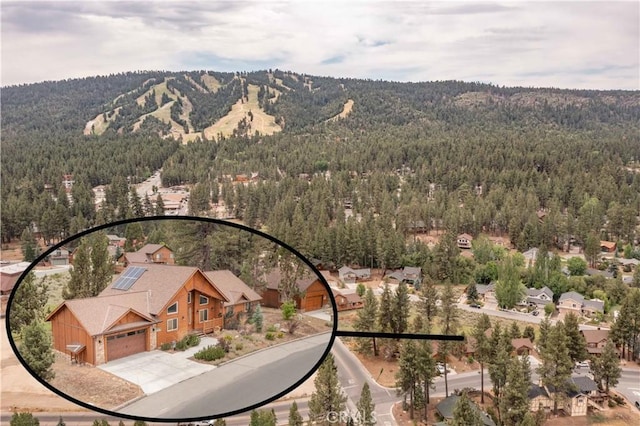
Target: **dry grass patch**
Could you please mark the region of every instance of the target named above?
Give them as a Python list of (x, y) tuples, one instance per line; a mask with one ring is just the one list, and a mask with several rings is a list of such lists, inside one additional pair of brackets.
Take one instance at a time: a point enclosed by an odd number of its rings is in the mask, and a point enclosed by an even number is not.
[(345, 118), (349, 115), (352, 110), (354, 103), (353, 99), (349, 99), (344, 105), (343, 107), (343, 111), (335, 116), (330, 118), (325, 121), (329, 122), (332, 122)]
[(207, 89), (211, 90), (210, 91), (215, 93), (221, 86), (221, 84), (215, 77), (205, 73), (201, 77), (202, 80)]
[[(250, 135), (256, 131), (264, 135), (270, 135), (282, 130), (280, 126), (275, 123), (275, 117), (267, 114), (260, 108), (258, 101), (257, 95), (259, 87), (255, 85), (248, 85), (248, 101), (242, 99), (234, 104), (230, 112), (215, 123), (204, 130), (204, 135), (209, 139), (217, 139), (220, 134), (226, 137), (230, 136), (244, 117), (251, 125)], [(250, 120), (248, 113), (250, 110), (253, 115), (253, 120)]]
[(143, 395), (143, 391), (139, 386), (92, 366), (86, 365), (71, 364), (68, 356), (56, 351), (56, 359), (53, 369), (56, 375), (54, 379), (49, 382), (52, 386), (64, 393), (86, 403), (93, 404), (98, 407), (108, 409), (113, 409), (126, 402)]

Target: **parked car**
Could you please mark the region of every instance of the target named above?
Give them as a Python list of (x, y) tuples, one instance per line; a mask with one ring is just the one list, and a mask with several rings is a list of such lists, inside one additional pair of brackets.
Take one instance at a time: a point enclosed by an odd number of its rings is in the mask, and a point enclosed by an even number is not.
[(535, 310), (537, 311), (533, 311), (532, 314), (533, 316), (537, 316), (539, 315), (539, 311)]
[[(438, 372), (440, 375), (444, 374), (445, 370), (445, 368), (443, 363), (437, 363), (436, 366), (436, 368)], [(450, 369), (447, 369), (447, 372), (450, 372)]]
[(480, 307), (482, 306), (476, 303), (472, 303), (471, 305), (470, 303), (470, 307), (478, 309), (482, 308)]
[(635, 403), (636, 409), (637, 407), (640, 411), (640, 401), (636, 400)]
[(576, 368), (589, 368), (590, 366), (588, 362), (586, 361), (578, 361), (580, 362), (576, 362)]

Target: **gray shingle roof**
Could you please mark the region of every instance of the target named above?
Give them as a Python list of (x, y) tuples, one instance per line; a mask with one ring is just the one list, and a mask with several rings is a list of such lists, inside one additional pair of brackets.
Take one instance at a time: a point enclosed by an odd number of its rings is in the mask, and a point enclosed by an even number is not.
[(576, 292), (572, 291), (568, 292), (566, 292), (561, 295), (559, 299), (560, 303), (564, 300), (569, 299), (573, 300), (582, 304), (584, 301), (584, 297), (580, 294)]

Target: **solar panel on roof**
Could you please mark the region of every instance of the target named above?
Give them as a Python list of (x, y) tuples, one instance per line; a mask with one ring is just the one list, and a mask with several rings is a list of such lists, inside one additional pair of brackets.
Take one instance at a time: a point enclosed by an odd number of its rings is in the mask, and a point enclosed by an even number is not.
[(124, 290), (128, 290), (140, 277), (144, 272), (147, 268), (133, 266), (124, 271), (121, 275), (112, 285), (112, 289)]

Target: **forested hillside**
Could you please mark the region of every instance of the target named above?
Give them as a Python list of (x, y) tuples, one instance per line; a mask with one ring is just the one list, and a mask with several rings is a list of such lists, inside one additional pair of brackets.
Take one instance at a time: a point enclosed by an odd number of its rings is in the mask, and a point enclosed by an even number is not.
[[(224, 202), (229, 212), (251, 226), (261, 227), (311, 256), (338, 264), (345, 262), (391, 267), (424, 261), (425, 248), (406, 243), (416, 230), (443, 229), (477, 235), (482, 232), (506, 235), (517, 248), (559, 245), (571, 238), (583, 243), (589, 236), (633, 243), (640, 206), (640, 92), (585, 91), (501, 87), (485, 84), (456, 82), (400, 83), (310, 76), (274, 70), (247, 73), (185, 72), (143, 72), (2, 88), (2, 240), (16, 238), (32, 223), (57, 235), (67, 235), (92, 224), (138, 214), (125, 182), (136, 183), (161, 167), (163, 185), (191, 184), (192, 213), (209, 214), (210, 203)], [(113, 183), (106, 201), (112, 207), (95, 214), (91, 187)], [(72, 173), (75, 181), (70, 204), (59, 186), (63, 174)], [(240, 109), (242, 116), (226, 134), (222, 121)], [(273, 120), (279, 129), (268, 134), (257, 130), (264, 120)], [(236, 175), (259, 176), (249, 184), (237, 184)], [(44, 190), (46, 184), (54, 185), (53, 196)], [(336, 120), (348, 102), (352, 108)]]

